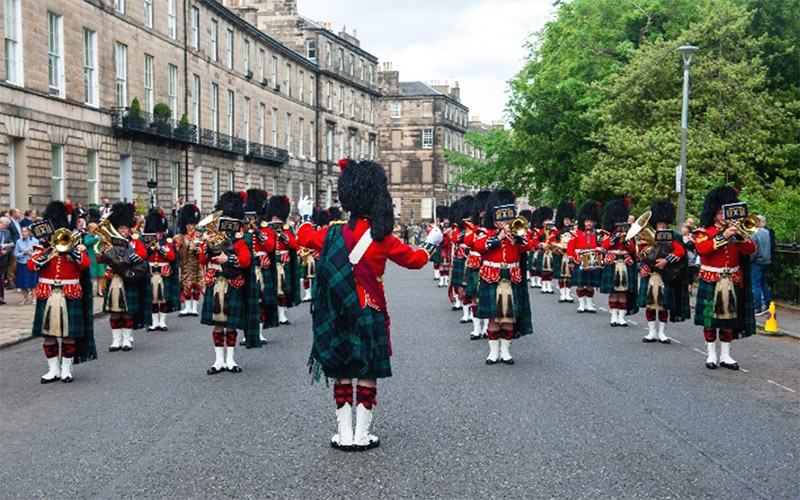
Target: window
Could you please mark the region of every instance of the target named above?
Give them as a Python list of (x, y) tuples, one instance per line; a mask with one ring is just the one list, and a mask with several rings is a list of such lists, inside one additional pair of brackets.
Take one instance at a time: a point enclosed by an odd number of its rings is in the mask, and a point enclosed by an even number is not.
[(116, 41), (115, 52), (116, 58), (115, 62), (116, 66), (116, 98), (117, 106), (122, 107), (127, 106), (127, 46)]
[(146, 113), (152, 113), (154, 104), (153, 75), (153, 57), (145, 53), (144, 58), (144, 108)]
[(233, 30), (227, 28), (226, 35), (226, 64), (229, 69), (233, 69)]
[(344, 51), (341, 47), (338, 50), (338, 63), (339, 69), (340, 71), (344, 71)]
[(264, 190), (265, 186), (265, 179), (264, 175), (260, 175), (259, 178), (259, 189)]
[(245, 176), (245, 190), (247, 190), (251, 189), (252, 179), (252, 174), (248, 172)]
[(199, 29), (199, 9), (193, 6), (191, 9), (190, 19), (191, 25), (191, 45), (194, 50), (199, 50), (199, 40), (200, 36)]
[(99, 203), (98, 163), (98, 154), (97, 150), (87, 150), (87, 198), (87, 204)]
[(327, 104), (326, 107), (328, 110), (332, 110), (333, 86), (332, 82), (327, 82), (326, 87), (326, 100)]
[(362, 80), (362, 82), (365, 78), (364, 61), (363, 59), (359, 59), (359, 70), (360, 80)]
[(376, 136), (374, 135), (370, 135), (370, 159), (373, 160), (375, 159), (376, 151)]
[(360, 120), (363, 121), (365, 117), (365, 95), (361, 93), (360, 98)]
[(344, 87), (340, 85), (339, 90), (339, 112), (340, 114), (344, 114)]
[(232, 90), (228, 90), (227, 93), (228, 98), (227, 115), (227, 132), (229, 136), (234, 137), (234, 93)]
[(426, 128), (422, 130), (422, 149), (431, 149), (433, 146), (433, 128)]
[(373, 99), (369, 99), (369, 121), (370, 123), (374, 123), (374, 103)]
[(264, 83), (265, 74), (264, 69), (265, 57), (265, 53), (264, 49), (258, 48), (258, 80), (260, 83)]
[(246, 97), (244, 99), (243, 121), (244, 129), (244, 136), (246, 147), (249, 151), (250, 137), (249, 119), (250, 111), (250, 99)]
[(167, 0), (168, 27), (168, 37), (174, 40), (177, 36), (176, 21), (176, 0)]
[(315, 124), (312, 120), (309, 127), (309, 155), (311, 160), (315, 160), (317, 155), (316, 156), (315, 141)]
[(245, 76), (250, 75), (249, 60), (249, 55), (250, 43), (248, 39), (244, 37), (243, 42), (243, 68)]
[(147, 159), (148, 175), (148, 180), (153, 181), (157, 181), (158, 177), (157, 176), (157, 159)]
[(144, 0), (144, 23), (146, 27), (151, 28), (153, 27), (153, 0)]
[(227, 184), (228, 190), (233, 190), (234, 188), (234, 173), (232, 170), (227, 173), (228, 180)]
[(276, 108), (272, 108), (271, 116), (272, 126), (272, 139), (271, 144), (273, 147), (277, 147), (278, 140), (277, 139), (278, 114), (278, 110)]
[(88, 29), (84, 28), (83, 33), (84, 57), (84, 76), (85, 98), (84, 102), (88, 105), (98, 107), (98, 91), (97, 62), (97, 41), (96, 32)]
[(348, 64), (350, 76), (353, 77), (354, 75), (355, 64), (354, 61), (354, 55), (352, 54), (348, 54)]
[(332, 46), (331, 42), (326, 42), (326, 62), (327, 66), (331, 66), (332, 64)]
[(401, 118), (402, 114), (402, 102), (400, 101), (393, 101), (391, 104), (391, 118), (396, 119)]
[(64, 188), (63, 152), (63, 146), (59, 145), (51, 145), (51, 177), (52, 199), (61, 200), (65, 199)]
[(328, 162), (333, 162), (334, 156), (334, 130), (332, 127), (328, 127), (326, 134), (326, 158)]
[(216, 19), (212, 19), (211, 24), (210, 38), (211, 48), (211, 57), (212, 61), (218, 61), (218, 23)]
[(305, 101), (304, 92), (304, 79), (305, 75), (303, 71), (299, 71), (298, 74), (298, 92), (299, 96), (298, 96), (301, 103)]
[(179, 193), (179, 172), (180, 162), (170, 162), (170, 187), (172, 200), (177, 200)]
[(350, 92), (350, 116), (351, 118), (355, 118), (355, 100), (356, 102), (355, 95), (355, 91), (351, 89)]
[(345, 149), (345, 135), (344, 131), (341, 131), (339, 135), (339, 153), (338, 158), (342, 158), (346, 156)]
[(277, 56), (272, 56), (271, 77), (274, 89), (277, 90), (279, 89), (279, 86), (277, 78), (278, 64)]
[(286, 113), (285, 136), (285, 148), (289, 153), (290, 156), (292, 156), (292, 152), (291, 148), (292, 144), (291, 129), (291, 113)]
[(284, 81), (284, 86), (288, 96), (290, 97), (292, 96), (291, 77), (291, 73), (292, 67), (290, 63), (286, 63), (286, 73)]
[(369, 84), (372, 85), (374, 84), (374, 66), (370, 64), (369, 67)]
[(60, 97), (64, 97), (64, 63), (62, 55), (63, 53), (63, 33), (62, 16), (49, 12), (47, 13), (48, 43), (48, 64), (50, 95)]
[(304, 159), (304, 119), (299, 117), (299, 127), (298, 156)]
[(6, 81), (19, 85), (23, 85), (23, 57), (22, 50), (21, 9), (20, 0), (4, 0), (4, 7), (5, 52), (6, 56)]
[(264, 143), (264, 131), (265, 107), (264, 103), (259, 103), (258, 116), (258, 143), (262, 146)]
[(171, 111), (173, 120), (178, 120), (178, 70), (177, 66), (169, 64), (168, 69), (168, 75), (169, 79), (168, 84), (168, 90), (169, 104)]
[(117, 12), (123, 14), (125, 14), (125, 0), (114, 0), (114, 7)]
[(215, 201), (219, 199), (219, 168), (212, 168), (212, 191), (211, 195), (212, 200), (212, 204), (217, 202)]
[[(214, 133), (218, 132), (218, 93), (219, 89), (217, 84), (212, 83), (211, 90), (211, 115), (212, 121), (211, 126)], [(217, 200), (216, 196), (214, 199)]]
[(314, 76), (310, 76), (309, 82), (309, 104), (312, 106), (316, 105), (315, 104), (315, 95), (316, 91), (315, 86), (315, 80)]
[(194, 73), (193, 77), (192, 100), (193, 111), (192, 112), (193, 124), (199, 127), (200, 121), (200, 77)]
[(307, 58), (313, 61), (316, 61), (316, 40), (312, 39), (308, 39), (310, 40), (306, 40), (306, 54)]
[(350, 152), (349, 157), (354, 158), (356, 158), (356, 135), (355, 131), (351, 131), (350, 134), (350, 146), (349, 150)]

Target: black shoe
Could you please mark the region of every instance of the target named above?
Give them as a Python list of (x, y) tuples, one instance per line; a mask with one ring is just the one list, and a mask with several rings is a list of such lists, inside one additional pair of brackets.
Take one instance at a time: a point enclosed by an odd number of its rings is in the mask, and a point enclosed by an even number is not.
[(563, 303), (568, 301), (565, 299), (560, 299), (562, 298), (558, 299), (558, 303)]
[(159, 328), (159, 327), (155, 325), (150, 325), (152, 326), (148, 326), (147, 329), (148, 332), (152, 332), (158, 330)]
[(242, 372), (242, 369), (237, 365), (233, 366), (235, 367), (230, 368), (226, 368), (227, 370), (228, 371), (234, 373), (238, 373)]
[(60, 377), (56, 377), (54, 378), (49, 380), (44, 378), (41, 378), (41, 384), (50, 384), (48, 383), (56, 382), (60, 380)]
[(191, 313), (187, 312), (179, 312), (178, 315), (179, 317), (183, 317), (191, 315)]
[(574, 300), (574, 298), (572, 299), (566, 299), (565, 302), (572, 303), (576, 302)]
[(453, 306), (451, 308), (452, 311), (457, 311), (461, 310), (461, 307), (457, 307)]
[(128, 351), (132, 350), (132, 347), (130, 346), (123, 346), (121, 349), (124, 351)]
[(0, 299), (0, 305), (4, 305), (7, 303), (2, 299)]
[(291, 323), (290, 321), (286, 320), (287, 321), (282, 321), (278, 323), (281, 325), (290, 325)]
[(597, 310), (592, 310), (588, 309), (584, 312), (589, 313), (596, 314), (597, 312)]
[(462, 324), (471, 323), (471, 320), (468, 320), (460, 319), (460, 323)]
[(74, 379), (70, 376), (71, 377), (61, 378), (62, 382), (67, 383), (71, 383), (73, 380)]
[(160, 326), (157, 328), (161, 331), (168, 331), (168, 327), (166, 326)]
[(498, 363), (498, 360), (485, 359), (487, 360), (485, 361), (487, 365), (492, 365)]
[(470, 340), (479, 340), (483, 337), (482, 336), (481, 334), (476, 335), (470, 334)]
[(657, 341), (657, 339), (655, 338), (649, 339), (645, 337), (646, 338), (642, 338), (642, 342), (647, 343), (653, 343)]
[(658, 342), (664, 344), (669, 344), (671, 343), (671, 339), (667, 338), (664, 340), (660, 340), (659, 338)]
[(214, 375), (222, 372), (226, 370), (224, 367), (220, 369), (218, 369), (212, 366), (212, 367), (207, 370), (207, 375)]
[(239, 343), (240, 346), (246, 346), (246, 339), (243, 338)]
[(718, 364), (722, 367), (732, 370), (739, 370), (739, 366), (737, 361), (737, 363), (727, 363), (721, 362)]
[(508, 365), (514, 365), (514, 360), (515, 359), (511, 358), (507, 360), (501, 358), (500, 361), (501, 362)]
[(716, 363), (708, 362), (706, 362), (706, 368), (711, 369), (715, 369), (718, 367)]
[(626, 323), (618, 324), (617, 325), (617, 326), (622, 327), (627, 327), (629, 326), (627, 322)]
[(376, 437), (375, 441), (371, 441), (366, 445), (355, 445), (355, 444), (351, 447), (351, 451), (359, 452), (364, 451), (375, 448), (380, 446), (380, 439)]
[(109, 352), (115, 352), (120, 350), (122, 348), (120, 347), (110, 346), (109, 348)]
[(201, 315), (198, 313), (191, 313), (190, 315), (194, 317), (198, 317)]

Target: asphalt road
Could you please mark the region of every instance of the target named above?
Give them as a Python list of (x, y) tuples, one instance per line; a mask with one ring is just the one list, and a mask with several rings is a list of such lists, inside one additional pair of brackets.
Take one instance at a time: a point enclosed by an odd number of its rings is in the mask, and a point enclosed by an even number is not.
[(327, 446), (335, 427), (331, 387), (311, 383), (306, 369), (311, 321), (307, 303), (289, 312), (294, 324), (269, 332), (270, 343), (261, 349), (236, 351), (242, 374), (205, 375), (214, 357), (210, 331), (194, 318), (169, 317), (170, 332), (136, 332), (133, 352), (107, 352), (110, 336), (107, 319), (96, 325), (101, 360), (74, 367), (74, 383), (39, 384), (47, 366), (38, 339), (0, 351), (0, 497), (4, 499), (63, 498), (314, 498), (353, 497), (484, 498), (795, 499), (800, 497), (800, 370), (800, 342), (787, 338), (757, 337), (734, 342), (733, 354), (745, 371), (706, 370), (701, 330), (688, 324), (670, 325), (671, 345), (643, 344), (643, 312), (628, 329), (610, 328), (607, 313), (575, 315), (575, 305), (557, 304), (557, 295), (532, 294), (535, 334), (513, 343), (514, 366), (484, 364), (487, 342), (467, 340), (470, 326), (457, 323), (461, 313), (451, 312), (443, 290), (436, 287), (430, 267), (416, 273), (389, 266), (386, 279), (393, 330), (393, 378), (380, 381), (374, 431), (383, 439), (381, 448), (362, 453), (342, 453)]

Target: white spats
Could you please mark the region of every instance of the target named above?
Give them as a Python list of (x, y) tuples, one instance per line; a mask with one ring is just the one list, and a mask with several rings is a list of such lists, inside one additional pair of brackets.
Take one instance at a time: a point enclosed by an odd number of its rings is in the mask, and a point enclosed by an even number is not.
[(311, 287), (304, 289), (304, 294), (302, 298), (302, 301), (307, 302), (307, 301), (311, 301), (312, 297), (311, 296)]
[(618, 309), (610, 309), (611, 318), (610, 321), (611, 326), (617, 326), (619, 325), (618, 318)]
[(232, 346), (225, 347), (226, 353), (225, 367), (228, 371), (236, 373), (241, 372), (241, 368), (237, 365), (234, 359), (234, 353), (236, 347)]
[(489, 348), (489, 354), (486, 359), (486, 364), (493, 364), (497, 363), (500, 355), (499, 351), (500, 347), (500, 340), (488, 340)]
[(653, 342), (657, 339), (656, 325), (656, 321), (648, 321), (648, 333), (643, 339), (644, 342)]
[(625, 318), (627, 311), (626, 309), (617, 309), (617, 322), (618, 326), (626, 327), (629, 325), (628, 324)]
[(571, 287), (565, 287), (564, 289), (566, 290), (565, 297), (566, 301), (569, 302), (574, 302), (574, 299), (571, 294)]
[(585, 308), (587, 312), (596, 312), (596, 309), (593, 303), (593, 298), (588, 296), (585, 296)]
[(453, 310), (457, 310), (462, 308), (463, 305), (460, 297), (456, 293), (455, 302), (454, 300)]
[(566, 302), (567, 293), (568, 289), (563, 287), (561, 288), (559, 288), (560, 297), (559, 298), (559, 302)]
[(180, 312), (179, 311), (179, 316), (185, 316), (190, 314), (191, 312), (191, 304), (192, 300), (187, 299), (183, 301), (183, 306)]
[(379, 445), (380, 441), (378, 437), (369, 433), (372, 421), (373, 414), (373, 410), (364, 408), (366, 407), (361, 404), (356, 404), (356, 419), (355, 430), (353, 438), (353, 447), (356, 449), (368, 449)]
[(438, 287), (446, 287), (447, 285), (445, 276), (439, 276), (439, 277)]
[(46, 384), (60, 379), (61, 372), (60, 368), (59, 357), (58, 356), (51, 358), (47, 358), (48, 367), (49, 369), (45, 375), (41, 377), (41, 383)]
[(112, 337), (112, 343), (109, 348), (111, 352), (119, 350), (122, 346), (122, 329), (111, 329)]
[(513, 358), (510, 353), (511, 340), (502, 339), (499, 340), (500, 346), (500, 359), (503, 363), (508, 364), (514, 364)]
[(226, 368), (225, 355), (225, 347), (218, 347), (214, 346), (215, 356), (215, 361), (211, 368), (206, 372), (209, 374), (214, 374), (222, 371)]
[(279, 322), (281, 324), (288, 324), (289, 322), (288, 317), (287, 319), (286, 312), (287, 308), (284, 306), (278, 306)]
[(730, 350), (731, 342), (724, 342), (720, 341), (720, 351), (719, 362), (720, 366), (731, 369), (737, 370), (739, 369), (738, 362), (730, 356)]
[(336, 410), (337, 428), (337, 433), (331, 439), (331, 445), (336, 448), (350, 448), (353, 444), (352, 410), (352, 408), (350, 403), (344, 403), (342, 407)]
[(191, 303), (191, 314), (194, 316), (199, 316), (199, 310), (198, 312), (199, 304), (199, 300), (192, 300)]
[(259, 331), (260, 339), (262, 343), (266, 343), (267, 341), (266, 337), (264, 335), (264, 329), (263, 324), (259, 324)]
[(579, 306), (577, 310), (578, 313), (582, 313), (586, 311), (586, 297), (579, 297)]
[(129, 351), (132, 349), (133, 337), (133, 330), (127, 328), (122, 330), (122, 351)]
[(62, 381), (67, 383), (72, 382), (73, 379), (72, 374), (73, 358), (62, 357), (61, 362), (61, 367), (60, 376)]
[(467, 323), (471, 320), (469, 318), (471, 306), (470, 304), (462, 304), (462, 316), (460, 320), (460, 323)]
[(716, 342), (707, 342), (707, 355), (706, 366), (709, 368), (716, 368), (718, 365), (718, 361), (716, 347)]
[(439, 279), (442, 277), (438, 268), (436, 269), (434, 269), (434, 280), (438, 280)]
[(658, 338), (659, 342), (664, 343), (669, 343), (670, 341), (669, 337), (666, 336), (665, 331), (666, 327), (666, 323), (664, 322), (659, 322), (658, 329)]
[(481, 327), (482, 323), (482, 319), (473, 317), (472, 320), (473, 325), (473, 329), (470, 335), (470, 340), (476, 340), (481, 338), (482, 334), (482, 329)]
[(166, 319), (167, 314), (161, 311), (158, 315), (158, 319), (159, 321), (158, 326), (160, 330), (165, 331), (167, 330)]

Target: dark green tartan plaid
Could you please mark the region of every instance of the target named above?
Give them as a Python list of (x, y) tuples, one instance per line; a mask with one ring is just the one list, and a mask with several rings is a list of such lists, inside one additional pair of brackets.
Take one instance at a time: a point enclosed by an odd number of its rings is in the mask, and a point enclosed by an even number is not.
[(466, 283), (464, 297), (470, 298), (477, 297), (478, 287), (480, 278), (479, 275), (479, 269), (473, 269), (466, 266), (465, 281)]
[[(689, 318), (690, 314), (689, 296), (686, 290), (687, 285), (685, 279), (672, 283), (664, 282), (664, 303), (666, 308), (670, 313), (670, 321), (675, 322), (682, 322)], [(640, 277), (638, 298), (637, 303), (640, 308), (647, 308), (647, 287), (649, 286), (650, 276), (646, 277)], [(683, 290), (683, 294), (675, 294), (676, 290)]]
[(600, 286), (602, 278), (602, 270), (586, 271), (581, 270), (579, 265), (575, 265), (572, 275), (572, 286), (583, 286), (596, 288)]
[[(748, 260), (747, 265), (748, 272), (744, 280), (744, 286), (741, 290), (738, 286), (734, 286), (738, 307), (737, 318), (728, 320), (712, 319), (711, 327), (721, 329), (729, 329), (733, 331), (735, 338), (744, 338), (756, 333), (755, 323), (754, 306)], [(705, 281), (701, 279), (697, 288), (694, 324), (698, 326), (705, 326), (704, 321), (705, 301), (714, 301), (715, 283)]]
[[(229, 305), (228, 322), (215, 322), (213, 319), (213, 302), (215, 283), (214, 282), (206, 288), (203, 303), (203, 307), (201, 315), (201, 324), (212, 326), (223, 326), (228, 329), (243, 329), (245, 325), (244, 304), (244, 300), (243, 287), (238, 289), (229, 285), (226, 299)], [(220, 274), (221, 270), (216, 272)]]
[(436, 246), (429, 260), (433, 263), (437, 265), (439, 265), (440, 264), (442, 259), (440, 247)]
[[(84, 317), (84, 313), (80, 299), (68, 299), (67, 297), (66, 301), (68, 316), (68, 338), (78, 339), (83, 337), (85, 332)], [(31, 332), (31, 336), (46, 337), (42, 332), (44, 319), (46, 300), (37, 300), (36, 305), (34, 320)], [(53, 285), (53, 289), (62, 288)]]
[(563, 256), (562, 254), (558, 254), (554, 252), (553, 255), (553, 275), (554, 279), (559, 279), (561, 276), (561, 267)]
[(464, 286), (464, 280), (466, 264), (466, 258), (454, 258), (451, 269), (450, 278), (450, 285), (459, 287)]
[[(531, 316), (531, 312), (527, 284), (523, 281), (519, 283), (512, 282), (512, 290), (514, 297), (515, 331), (515, 337), (526, 335), (532, 333)], [(496, 295), (498, 286), (498, 282), (490, 283), (481, 278), (478, 289), (478, 306), (475, 316), (484, 319), (490, 319), (498, 316), (496, 309)], [(501, 269), (500, 279), (510, 279), (510, 269)]]
[(263, 287), (261, 294), (262, 296), (261, 300), (264, 305), (277, 305), (277, 293), (272, 273), (271, 273), (269, 268), (258, 268), (257, 272), (260, 272), (262, 277)]
[(342, 233), (342, 226), (333, 226), (328, 229), (318, 263), (317, 274), (313, 290), (313, 339), (311, 358), (318, 362), (326, 376), (332, 378), (360, 378), (373, 379), (391, 377), (391, 370), (388, 344), (383, 313), (368, 307), (362, 309), (356, 290), (352, 267)]
[[(604, 263), (601, 276), (600, 293), (615, 293), (614, 286), (614, 272), (615, 264)], [(635, 261), (632, 265), (626, 265), (628, 276), (628, 292), (634, 292), (634, 296), (638, 297), (638, 293), (637, 266)]]
[(543, 265), (543, 258), (544, 254), (541, 252), (529, 252), (529, 256), (531, 256), (532, 263), (529, 262), (529, 269), (533, 269), (537, 275), (542, 273)]
[[(124, 289), (127, 308), (127, 314), (136, 315), (140, 314), (142, 306), (140, 298), (141, 287), (140, 287), (138, 282), (134, 282), (124, 281)], [(106, 288), (104, 296), (103, 311), (107, 312), (111, 312), (109, 308), (108, 301), (109, 294), (108, 293), (111, 283), (111, 279), (108, 279), (106, 283)], [(142, 279), (147, 281), (151, 294), (148, 298), (150, 303), (152, 303), (152, 290), (149, 284), (150, 280), (150, 276), (149, 273)]]

